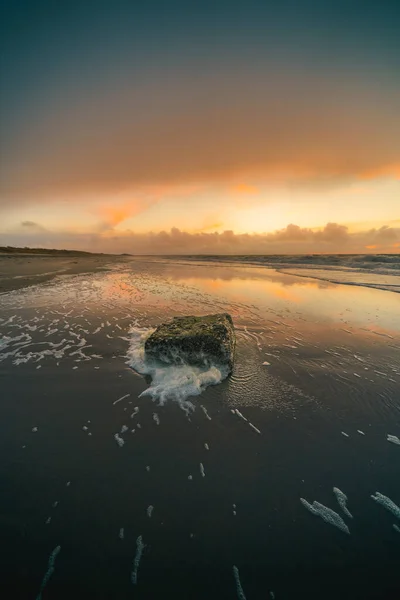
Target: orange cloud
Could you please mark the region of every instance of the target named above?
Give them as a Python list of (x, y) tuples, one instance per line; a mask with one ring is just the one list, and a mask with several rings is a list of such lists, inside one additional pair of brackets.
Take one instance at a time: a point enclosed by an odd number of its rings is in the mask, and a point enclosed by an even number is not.
[(395, 228), (386, 226), (365, 231), (350, 232), (346, 226), (335, 223), (329, 223), (320, 229), (302, 228), (293, 224), (272, 233), (258, 234), (236, 234), (232, 231), (190, 233), (174, 227), (169, 231), (138, 233), (129, 230), (119, 231), (108, 228), (96, 232), (79, 233), (68, 231), (43, 231), (37, 223), (35, 227), (23, 225), (13, 232), (2, 234), (2, 245), (54, 247), (72, 248), (113, 253), (126, 252), (136, 254), (191, 254), (240, 255), (307, 254), (356, 253), (365, 254), (365, 248), (373, 253), (376, 245), (382, 253), (389, 253), (400, 248), (400, 227)]
[(244, 183), (240, 184), (238, 184), (231, 187), (231, 191), (238, 194), (253, 195), (258, 194), (259, 190), (256, 186)]
[(141, 86), (126, 83), (122, 100), (118, 102), (118, 94), (105, 95), (102, 102), (88, 91), (84, 101), (74, 104), (69, 96), (34, 118), (14, 135), (14, 142), (7, 150), (7, 161), (3, 161), (1, 178), (5, 204), (12, 203), (11, 196), (54, 198), (54, 194), (70, 192), (73, 200), (78, 192), (106, 193), (157, 185), (210, 184), (221, 182), (240, 195), (255, 195), (259, 190), (243, 181), (281, 181), (336, 185), (350, 179), (367, 179), (386, 176), (400, 177), (400, 122), (397, 115), (400, 98), (396, 88), (389, 97), (387, 89), (372, 88), (367, 91), (357, 80), (329, 79), (291, 73), (272, 74), (268, 79), (235, 68), (235, 73), (216, 79), (212, 73), (210, 79), (187, 75), (185, 80), (170, 81), (168, 86), (157, 81)]
[(207, 231), (221, 229), (222, 226), (223, 228), (223, 222), (216, 222), (205, 226), (195, 231), (199, 233)]
[(369, 169), (365, 171), (360, 174), (362, 179), (371, 180), (380, 177), (392, 177), (400, 181), (400, 162), (386, 165), (376, 168)]
[(125, 220), (132, 215), (133, 212), (135, 212), (135, 207), (131, 205), (123, 205), (121, 206), (105, 206), (99, 207), (98, 212), (100, 217), (106, 221), (112, 228)]

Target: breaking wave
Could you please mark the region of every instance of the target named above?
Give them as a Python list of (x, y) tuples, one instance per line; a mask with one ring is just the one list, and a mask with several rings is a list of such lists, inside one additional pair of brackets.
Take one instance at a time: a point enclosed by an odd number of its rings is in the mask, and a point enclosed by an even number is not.
[(149, 396), (161, 405), (165, 404), (169, 400), (176, 401), (186, 413), (195, 408), (192, 402), (187, 398), (200, 395), (207, 387), (221, 383), (229, 373), (228, 367), (216, 364), (206, 367), (201, 367), (187, 364), (167, 365), (145, 355), (145, 341), (155, 329), (149, 328), (140, 328), (133, 325), (130, 330), (130, 346), (127, 354), (129, 366), (141, 375), (147, 375), (151, 377), (151, 384), (140, 396)]

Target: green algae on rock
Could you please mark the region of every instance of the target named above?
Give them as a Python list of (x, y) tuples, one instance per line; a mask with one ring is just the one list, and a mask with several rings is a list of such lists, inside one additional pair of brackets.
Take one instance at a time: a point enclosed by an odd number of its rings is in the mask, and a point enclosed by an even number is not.
[(145, 352), (147, 356), (168, 364), (189, 364), (203, 366), (209, 366), (215, 363), (227, 366), (231, 372), (233, 367), (234, 353), (236, 340), (232, 318), (226, 313), (198, 317), (194, 316), (175, 317), (171, 322), (159, 325), (156, 329), (148, 338), (145, 343)]

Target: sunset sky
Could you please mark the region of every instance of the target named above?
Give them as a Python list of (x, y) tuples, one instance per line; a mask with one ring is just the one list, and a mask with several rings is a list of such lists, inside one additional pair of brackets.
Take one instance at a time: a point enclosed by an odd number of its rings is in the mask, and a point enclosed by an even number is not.
[(0, 244), (75, 248), (95, 251), (145, 253), (199, 253), (400, 252), (400, 2), (396, 0), (227, 0), (77, 1), (5, 0), (1, 3), (1, 139)]

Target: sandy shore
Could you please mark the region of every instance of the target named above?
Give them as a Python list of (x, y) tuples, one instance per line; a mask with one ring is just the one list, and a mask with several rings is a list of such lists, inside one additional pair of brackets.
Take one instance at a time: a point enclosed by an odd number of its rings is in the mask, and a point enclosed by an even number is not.
[[(400, 295), (367, 288), (307, 279), (252, 266), (209, 264), (162, 259), (89, 256), (85, 257), (24, 257), (19, 273), (25, 276), (65, 268), (52, 282), (0, 296), (0, 516), (3, 565), (2, 588), (12, 590), (11, 598), (37, 598), (44, 580), (43, 598), (75, 598), (155, 600), (231, 600), (238, 598), (236, 574), (247, 599), (372, 600), (400, 597), (398, 571), (400, 550), (397, 515), (371, 497), (378, 492), (400, 506), (399, 402), (400, 394)], [(174, 367), (158, 379), (160, 391), (178, 391), (162, 405), (144, 393), (153, 382), (132, 369), (132, 358), (140, 356), (139, 333), (177, 315), (229, 312), (234, 320), (237, 341), (234, 370), (221, 384), (209, 386), (201, 395), (189, 397), (195, 409), (186, 414), (179, 401), (187, 381)], [(333, 488), (347, 495), (350, 518), (342, 509)], [(318, 502), (324, 518), (309, 509), (306, 503)], [(86, 271), (84, 275), (64, 275), (68, 269)], [(344, 522), (351, 534), (337, 526)]]
[(59, 255), (36, 255), (28, 254), (0, 254), (0, 294), (9, 291), (23, 288), (41, 283), (52, 279), (58, 275), (69, 275), (80, 274), (88, 272), (93, 272), (103, 268), (108, 264), (117, 262), (122, 260), (121, 256), (105, 255), (71, 256)]

